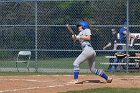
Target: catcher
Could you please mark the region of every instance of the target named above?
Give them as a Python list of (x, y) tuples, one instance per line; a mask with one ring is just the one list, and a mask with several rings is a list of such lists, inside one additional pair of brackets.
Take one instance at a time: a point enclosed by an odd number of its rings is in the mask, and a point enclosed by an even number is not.
[(80, 33), (79, 34), (74, 36), (73, 34), (72, 37), (72, 38), (75, 42), (75, 40), (79, 40), (81, 47), (83, 51), (82, 52), (76, 59), (73, 64), (74, 68), (74, 74), (73, 72), (74, 76), (74, 80), (73, 80), (70, 82), (68, 83), (72, 83), (74, 84), (78, 83), (78, 76), (80, 71), (80, 67), (79, 67), (81, 63), (86, 62), (84, 61), (88, 61), (89, 67), (91, 72), (96, 74), (97, 75), (98, 75), (105, 79), (107, 83), (111, 83), (112, 82), (112, 78), (111, 78), (108, 76), (101, 70), (95, 68), (95, 63), (96, 53), (92, 46), (90, 42), (91, 38), (91, 30), (89, 29), (90, 27), (89, 23), (85, 21), (80, 22), (77, 26), (77, 28)]
[(115, 53), (116, 58), (118, 59), (122, 59), (126, 57), (128, 55), (121, 52), (117, 52), (119, 53)]
[[(140, 53), (138, 53), (130, 52), (128, 55), (121, 52), (117, 52), (119, 53), (115, 53), (115, 55), (117, 59), (117, 63), (122, 62), (122, 60), (128, 56), (129, 57), (140, 57)], [(135, 62), (135, 59), (129, 59), (130, 62)], [(113, 65), (115, 66), (115, 71), (117, 69), (117, 65)], [(127, 67), (123, 66), (123, 70), (124, 69)]]
[[(115, 58), (116, 62), (115, 60), (116, 63), (121, 63), (123, 59), (128, 55), (121, 52), (117, 52), (116, 54), (115, 52), (116, 60)], [(116, 71), (117, 70), (117, 66), (119, 65), (112, 65), (111, 71), (112, 69), (112, 71)], [(123, 66), (121, 67), (124, 69), (127, 67)]]

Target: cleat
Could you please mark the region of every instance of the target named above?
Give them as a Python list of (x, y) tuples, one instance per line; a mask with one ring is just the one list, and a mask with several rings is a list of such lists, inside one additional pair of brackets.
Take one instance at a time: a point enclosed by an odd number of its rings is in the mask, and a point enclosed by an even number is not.
[(73, 81), (67, 83), (71, 84), (78, 84), (78, 80), (72, 80)]
[(113, 79), (114, 78), (110, 78), (105, 82), (110, 83), (111, 83)]

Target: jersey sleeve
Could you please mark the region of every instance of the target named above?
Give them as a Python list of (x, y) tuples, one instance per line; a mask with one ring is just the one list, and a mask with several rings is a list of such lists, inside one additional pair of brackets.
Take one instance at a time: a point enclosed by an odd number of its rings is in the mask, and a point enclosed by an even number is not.
[(92, 35), (91, 32), (91, 30), (89, 29), (85, 29), (85, 35)]

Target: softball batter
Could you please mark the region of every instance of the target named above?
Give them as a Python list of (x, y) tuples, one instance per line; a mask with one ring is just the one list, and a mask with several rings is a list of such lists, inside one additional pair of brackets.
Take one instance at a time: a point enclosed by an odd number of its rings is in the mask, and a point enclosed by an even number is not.
[(109, 76), (107, 76), (104, 72), (100, 70), (95, 68), (95, 61), (96, 53), (92, 46), (90, 42), (91, 38), (91, 30), (89, 29), (90, 27), (89, 28), (89, 23), (85, 21), (80, 22), (77, 26), (77, 28), (80, 33), (77, 35), (76, 36), (72, 35), (72, 39), (75, 40), (79, 40), (80, 43), (83, 51), (82, 52), (76, 59), (73, 64), (74, 66), (74, 74), (73, 72), (74, 76), (74, 81), (73, 79), (70, 83), (76, 84), (77, 82), (78, 84), (78, 77), (80, 69), (79, 65), (84, 62), (87, 61), (88, 61), (88, 62), (90, 69), (91, 72), (96, 74), (100, 76), (106, 80), (108, 84), (109, 83), (113, 82), (112, 81), (112, 78), (109, 78)]

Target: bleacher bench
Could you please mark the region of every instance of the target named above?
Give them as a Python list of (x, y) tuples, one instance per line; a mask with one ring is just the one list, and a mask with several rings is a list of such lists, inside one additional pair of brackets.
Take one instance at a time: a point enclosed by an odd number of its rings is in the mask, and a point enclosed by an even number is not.
[[(132, 63), (128, 62), (129, 63), (124, 62), (114, 63), (108, 63), (110, 62), (106, 63), (101, 63), (99, 64), (106, 65), (116, 65), (120, 66), (125, 65), (132, 65), (136, 67), (137, 69), (138, 67), (140, 72), (140, 56), (136, 57), (127, 57), (130, 59), (136, 59), (135, 62)], [(112, 58), (116, 58), (116, 56), (105, 56), (105, 58), (110, 58), (108, 59)]]

